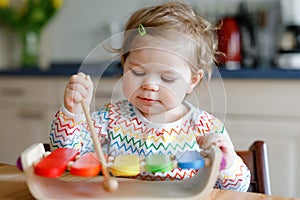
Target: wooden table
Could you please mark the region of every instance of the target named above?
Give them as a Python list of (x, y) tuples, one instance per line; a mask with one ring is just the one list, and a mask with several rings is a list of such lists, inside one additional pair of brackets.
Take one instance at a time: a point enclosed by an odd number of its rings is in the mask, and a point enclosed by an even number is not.
[[(0, 199), (9, 199), (11, 200), (16, 199), (20, 199), (24, 200), (29, 199), (34, 199), (29, 190), (27, 186), (24, 174), (17, 169), (16, 166), (3, 164), (0, 164)], [(231, 200), (295, 200), (296, 198), (279, 197), (273, 196), (269, 196), (261, 194), (255, 193), (244, 193), (231, 191), (221, 190), (214, 189), (211, 194), (209, 200), (222, 200), (226, 199)]]

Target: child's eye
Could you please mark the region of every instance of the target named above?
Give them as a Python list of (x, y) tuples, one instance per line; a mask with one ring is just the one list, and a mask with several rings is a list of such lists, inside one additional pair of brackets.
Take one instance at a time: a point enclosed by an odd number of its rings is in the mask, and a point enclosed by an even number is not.
[(164, 82), (168, 83), (172, 83), (175, 82), (176, 78), (169, 77), (163, 76), (161, 78)]
[(142, 71), (136, 70), (131, 69), (131, 71), (134, 75), (138, 76), (142, 76), (146, 74)]

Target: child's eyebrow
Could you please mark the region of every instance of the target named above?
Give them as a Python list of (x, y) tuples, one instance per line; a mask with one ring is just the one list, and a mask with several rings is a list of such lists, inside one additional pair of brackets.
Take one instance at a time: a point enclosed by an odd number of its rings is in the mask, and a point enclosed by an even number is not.
[(140, 66), (141, 65), (133, 61), (129, 61), (128, 64), (136, 66)]
[(177, 76), (180, 74), (176, 71), (170, 70), (167, 70), (163, 71), (163, 74), (169, 76)]

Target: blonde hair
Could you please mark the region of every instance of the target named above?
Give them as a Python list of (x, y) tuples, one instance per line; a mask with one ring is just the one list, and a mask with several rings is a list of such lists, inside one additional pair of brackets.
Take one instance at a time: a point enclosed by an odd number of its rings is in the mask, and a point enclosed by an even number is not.
[(194, 10), (190, 6), (178, 1), (169, 2), (154, 6), (142, 8), (134, 12), (126, 23), (122, 46), (119, 50), (121, 61), (124, 64), (128, 56), (136, 38), (144, 36), (139, 35), (138, 29), (141, 24), (146, 29), (146, 35), (153, 35), (151, 36), (161, 34), (151, 30), (168, 30), (175, 31), (185, 36), (188, 36), (192, 41), (189, 45), (183, 44), (185, 47), (190, 46), (193, 59), (192, 67), (195, 71), (199, 71), (199, 69), (204, 69), (210, 78), (211, 72), (211, 64), (216, 61), (217, 37), (215, 32), (216, 28), (202, 17), (195, 14)]

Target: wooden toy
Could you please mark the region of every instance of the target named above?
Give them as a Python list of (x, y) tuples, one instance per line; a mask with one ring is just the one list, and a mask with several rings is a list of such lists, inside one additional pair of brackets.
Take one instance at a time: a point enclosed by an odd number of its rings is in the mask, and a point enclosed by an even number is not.
[[(84, 180), (72, 181), (63, 180), (62, 178), (58, 179), (50, 179), (46, 177), (42, 177), (35, 174), (39, 165), (46, 167), (47, 162), (51, 163), (49, 158), (42, 159), (45, 153), (45, 149), (41, 143), (33, 145), (24, 151), (21, 155), (21, 161), (23, 170), (26, 176), (26, 180), (30, 191), (35, 198), (48, 200), (57, 199), (120, 199), (132, 199), (133, 197), (139, 199), (164, 199), (168, 198), (173, 199), (185, 198), (190, 199), (207, 199), (209, 193), (215, 184), (219, 171), (222, 157), (220, 149), (212, 145), (211, 150), (208, 154), (211, 165), (200, 169), (193, 178), (181, 180), (167, 181), (146, 181), (131, 179), (112, 179), (107, 169), (106, 161), (99, 141), (94, 131), (91, 119), (84, 101), (81, 102), (90, 130), (92, 139), (95, 147), (95, 151), (102, 165), (102, 172), (103, 176), (96, 177), (91, 181)], [(153, 171), (160, 170), (168, 170), (173, 167), (170, 158), (162, 155), (154, 155), (146, 159), (146, 165), (149, 170)], [(134, 160), (134, 168), (135, 170), (137, 161), (135, 158), (128, 159), (120, 158), (117, 162), (117, 167), (121, 167), (120, 163), (128, 163)], [(64, 166), (67, 160), (72, 160), (76, 158), (68, 154), (68, 156), (62, 158), (62, 162), (57, 166)], [(106, 191), (115, 191), (120, 186), (118, 192), (110, 193)], [(78, 166), (82, 167), (82, 162), (78, 161)], [(39, 160), (41, 160), (37, 166), (33, 165)], [(190, 163), (184, 160), (180, 163)], [(101, 183), (103, 187), (99, 187)], [(58, 157), (56, 155), (52, 157)], [(49, 156), (51, 158), (51, 153)]]
[(205, 165), (205, 159), (200, 156), (199, 152), (195, 151), (186, 151), (188, 152), (183, 152), (178, 155), (177, 156), (177, 164), (179, 168), (186, 169), (199, 169), (204, 167)]
[(207, 155), (210, 161), (210, 165), (199, 169), (197, 174), (192, 178), (182, 180), (166, 181), (147, 181), (125, 178), (115, 178), (118, 182), (119, 186), (118, 190), (114, 192), (108, 192), (102, 186), (105, 179), (103, 176), (99, 176), (87, 179), (77, 178), (74, 176), (64, 176), (60, 178), (50, 178), (39, 176), (34, 173), (34, 163), (42, 159), (45, 152), (42, 142), (37, 144), (34, 144), (21, 153), (21, 159), (22, 167), (25, 174), (27, 184), (32, 195), (37, 199), (43, 199), (47, 200), (62, 199), (130, 199), (134, 198), (139, 199), (192, 199), (205, 200), (215, 184), (219, 173), (222, 155), (221, 151), (217, 146), (212, 146), (211, 149)]
[(147, 157), (146, 158), (146, 171), (155, 172), (164, 172), (172, 170), (173, 164), (169, 156), (167, 155), (158, 154), (154, 154)]
[(189, 169), (199, 169), (205, 167), (205, 159), (201, 157), (199, 152), (195, 151), (189, 151), (187, 152), (182, 152), (175, 156), (173, 156), (158, 154), (149, 155), (144, 159), (139, 158), (137, 155), (120, 155), (115, 158), (111, 157), (108, 163), (110, 171), (113, 174), (111, 175), (125, 177), (135, 176), (142, 172), (165, 172), (170, 171), (174, 168)]
[[(178, 167), (182, 169), (198, 169), (203, 168), (205, 164), (204, 160), (197, 151), (187, 151), (174, 156), (156, 154), (150, 155), (144, 159), (139, 158), (137, 155), (121, 155), (114, 158), (110, 156), (110, 162), (107, 163), (109, 167), (108, 168), (112, 175), (122, 177), (136, 176), (141, 172), (166, 172)], [(92, 152), (87, 153), (79, 157), (79, 152), (73, 149), (61, 148), (55, 150), (50, 154), (41, 160), (34, 168), (35, 174), (46, 177), (55, 178), (60, 177), (69, 165), (68, 169), (72, 175), (84, 177), (91, 177), (99, 175), (101, 168), (101, 164), (96, 154)], [(75, 160), (75, 155), (77, 159)]]
[(107, 168), (106, 160), (99, 141), (96, 134), (94, 130), (94, 126), (93, 126), (90, 114), (84, 99), (81, 102), (82, 107), (85, 115), (88, 126), (90, 130), (92, 140), (94, 145), (95, 151), (102, 165), (102, 173), (105, 179), (103, 183), (103, 186), (106, 191), (115, 191), (118, 187), (118, 182), (114, 179), (111, 178), (109, 172), (108, 173), (106, 166)]
[(111, 173), (115, 176), (134, 176), (140, 173), (140, 161), (137, 155), (124, 155), (122, 156), (117, 156), (114, 160), (112, 167), (110, 169)]
[[(149, 155), (146, 159), (141, 159), (136, 155), (122, 155), (115, 157), (117, 158), (110, 157), (110, 161), (108, 164), (111, 175), (125, 177), (135, 176), (142, 172), (166, 172), (178, 167), (184, 169), (198, 169), (204, 167), (205, 163), (204, 159), (200, 156), (199, 152), (193, 151), (181, 153), (175, 157), (171, 158), (171, 156), (158, 154)], [(34, 168), (37, 175), (53, 178), (57, 178), (61, 176), (67, 168), (67, 165), (71, 174), (76, 176), (89, 177), (98, 176), (102, 166), (96, 154), (97, 153), (90, 152), (83, 155), (74, 160), (79, 154), (79, 152), (73, 149), (61, 148), (53, 151), (49, 156), (45, 156)]]
[(77, 150), (73, 149), (64, 148), (60, 148), (58, 149), (57, 149), (49, 155), (47, 156), (43, 159), (35, 166), (34, 170), (35, 174), (51, 178), (56, 178), (61, 176), (66, 170), (69, 162), (75, 160), (75, 158), (79, 153)]
[(101, 168), (101, 164), (95, 153), (90, 152), (85, 154), (75, 161), (70, 167), (70, 172), (72, 175), (85, 177), (89, 177), (98, 176), (100, 172)]

